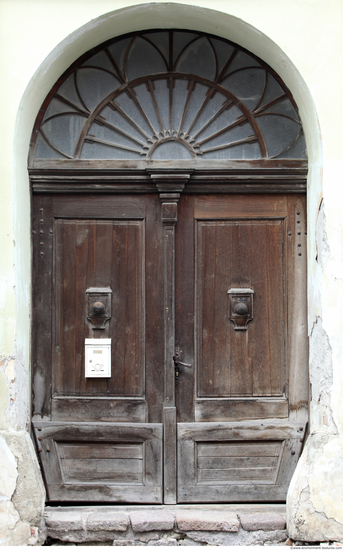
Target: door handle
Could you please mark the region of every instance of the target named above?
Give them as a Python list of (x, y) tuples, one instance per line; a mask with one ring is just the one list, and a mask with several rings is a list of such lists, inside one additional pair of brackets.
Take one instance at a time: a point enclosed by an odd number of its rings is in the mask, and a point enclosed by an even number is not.
[(174, 364), (175, 368), (175, 380), (177, 384), (180, 378), (181, 371), (180, 367), (192, 368), (192, 365), (184, 362), (180, 360), (180, 355), (181, 353), (179, 348), (176, 348), (175, 354), (173, 357)]

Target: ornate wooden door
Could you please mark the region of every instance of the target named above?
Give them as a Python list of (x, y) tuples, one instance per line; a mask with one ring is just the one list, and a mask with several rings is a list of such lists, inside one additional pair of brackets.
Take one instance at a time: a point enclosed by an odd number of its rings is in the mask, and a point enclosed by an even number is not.
[[(36, 215), (33, 224), (36, 236), (34, 249), (35, 289), (35, 367), (34, 390), (35, 411), (34, 429), (50, 501), (66, 500), (124, 502), (162, 502), (162, 448), (163, 344), (158, 327), (163, 324), (161, 271), (162, 265), (160, 224), (156, 223), (159, 201), (157, 196), (102, 195), (81, 197), (76, 195), (39, 196), (35, 204)], [(94, 339), (111, 339), (111, 376), (106, 378), (93, 374), (86, 379), (85, 338)], [(105, 311), (98, 316), (93, 304), (104, 304)]]
[[(305, 212), (303, 195), (189, 194), (184, 188), (188, 175), (151, 174), (159, 194), (139, 195), (41, 196), (36, 201), (34, 264), (35, 276), (36, 361), (34, 387), (36, 411), (50, 420), (34, 418), (34, 428), (50, 501), (64, 500), (156, 503), (284, 500), (302, 445), (307, 416), (306, 341), (306, 298)], [(111, 339), (111, 374), (108, 378), (86, 377), (85, 338)], [(105, 307), (100, 316), (94, 309), (99, 302)]]
[(252, 53), (225, 39), (196, 31), (154, 29), (116, 37), (86, 52), (66, 70), (49, 92), (36, 118), (28, 160), (33, 197), (33, 427), (50, 500), (154, 503), (283, 500), (301, 448), (307, 416), (306, 262), (305, 239), (306, 145), (298, 109), (290, 91), (271, 67)]
[(182, 361), (193, 364), (191, 368), (181, 366), (177, 388), (178, 444), (178, 502), (203, 502), (285, 500), (287, 489), (302, 446), (307, 415), (306, 336), (306, 264), (304, 244), (305, 212), (303, 196), (295, 195), (187, 195), (180, 201), (179, 222), (176, 233), (176, 344)]

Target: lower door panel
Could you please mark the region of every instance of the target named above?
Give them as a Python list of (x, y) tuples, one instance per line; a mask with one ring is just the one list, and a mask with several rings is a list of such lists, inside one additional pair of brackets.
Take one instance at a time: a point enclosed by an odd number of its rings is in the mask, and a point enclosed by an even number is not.
[(203, 502), (281, 501), (285, 500), (289, 483), (301, 450), (305, 426), (290, 424), (286, 422), (278, 423), (273, 420), (272, 427), (268, 427), (268, 422), (234, 423), (227, 422), (183, 423), (178, 424), (178, 498), (180, 503), (193, 502)]
[(114, 502), (162, 503), (162, 424), (94, 423), (37, 421), (33, 423), (35, 436), (45, 476), (50, 501), (91, 501)]

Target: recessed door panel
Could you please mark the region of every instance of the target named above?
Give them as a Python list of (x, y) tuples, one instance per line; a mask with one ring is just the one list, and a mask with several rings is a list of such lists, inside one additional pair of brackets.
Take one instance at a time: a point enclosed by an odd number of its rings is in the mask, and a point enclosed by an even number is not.
[[(161, 254), (161, 231), (156, 219), (160, 208), (158, 197), (102, 196), (79, 197), (71, 195), (51, 198), (39, 197), (36, 202), (37, 221), (44, 219), (50, 240), (49, 258), (40, 254), (40, 245), (35, 243), (35, 253), (41, 261), (35, 262), (35, 303), (45, 303), (44, 315), (49, 332), (41, 343), (45, 353), (45, 362), (42, 366), (45, 378), (37, 377), (35, 401), (34, 431), (50, 500), (162, 503), (162, 432), (163, 373), (160, 366), (163, 361), (163, 342), (157, 336), (156, 327), (163, 323), (162, 286), (159, 265)], [(91, 344), (94, 338), (96, 354), (102, 353), (101, 340), (111, 345), (110, 376), (96, 377), (85, 373), (85, 343)], [(44, 421), (39, 417), (45, 407)], [(39, 402), (39, 392), (46, 397)]]
[[(144, 246), (145, 234), (144, 220), (78, 220), (58, 219), (55, 223), (55, 228), (56, 304), (55, 315), (56, 315), (53, 395), (106, 396), (144, 397), (145, 391), (145, 324), (144, 320), (145, 302), (145, 288), (144, 284), (145, 260)], [(111, 353), (112, 377), (105, 379), (85, 378), (85, 367), (84, 344), (85, 338), (111, 338)], [(105, 329), (96, 329), (87, 316), (86, 289), (93, 288), (111, 288), (112, 309), (111, 318), (105, 324)]]
[[(176, 301), (184, 321), (177, 319), (176, 342), (184, 361), (192, 364), (192, 368), (181, 370), (177, 387), (178, 433), (178, 498), (180, 502), (202, 502), (258, 500), (283, 500), (301, 448), (306, 422), (306, 411), (296, 396), (289, 391), (289, 380), (300, 374), (299, 384), (306, 380), (300, 373), (298, 362), (289, 356), (289, 346), (296, 341), (303, 354), (307, 340), (290, 328), (287, 318), (295, 312), (294, 289), (306, 281), (306, 263), (302, 252), (299, 256), (299, 222), (304, 223), (304, 207), (301, 197), (289, 197), (285, 195), (215, 196), (183, 196), (179, 212), (188, 212), (188, 221), (177, 227), (187, 229), (187, 238), (177, 234)], [(305, 294), (296, 307), (306, 312)], [(184, 264), (193, 278), (184, 278)], [(194, 318), (194, 327), (187, 326), (187, 320)], [(192, 254), (194, 268), (189, 259)], [(303, 396), (307, 389), (302, 386)], [(249, 486), (252, 491), (249, 499)]]
[[(285, 390), (285, 345), (283, 240), (284, 236), (284, 220), (231, 220), (209, 221), (197, 220), (195, 229), (196, 233), (196, 272), (197, 306), (196, 310), (197, 366), (197, 397), (233, 397), (282, 396)], [(253, 288), (253, 318), (246, 330), (236, 330), (229, 314), (229, 289)]]

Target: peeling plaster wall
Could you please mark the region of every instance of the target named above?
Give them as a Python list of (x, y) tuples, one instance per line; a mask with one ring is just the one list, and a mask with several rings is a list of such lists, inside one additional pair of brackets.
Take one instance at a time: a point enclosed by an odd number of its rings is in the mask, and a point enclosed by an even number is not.
[[(3, 522), (9, 529), (0, 536), (6, 544), (18, 544), (17, 532), (28, 545), (33, 540), (26, 526), (39, 527), (44, 494), (31, 442), (27, 434), (30, 412), (30, 200), (26, 163), (33, 122), (44, 97), (62, 72), (84, 51), (113, 36), (134, 30), (156, 27), (176, 27), (203, 30), (235, 41), (260, 56), (276, 70), (291, 89), (299, 107), (305, 130), (310, 162), (308, 192), (308, 310), (310, 345), (311, 422), (307, 442), (289, 491), (288, 506), (290, 535), (300, 540), (343, 540), (342, 496), (343, 402), (343, 318), (341, 305), (343, 300), (343, 183), (342, 143), (343, 113), (339, 108), (343, 81), (343, 5), (341, 0), (238, 0), (189, 0), (185, 6), (174, 1), (153, 3), (128, 0), (44, 0), (1, 0), (0, 5), (0, 82), (3, 110), (0, 155), (1, 192), (0, 263), (0, 426), (1, 433), (0, 462), (1, 476), (8, 473), (1, 465), (10, 463), (16, 484), (4, 490), (0, 497)], [(24, 451), (19, 453), (13, 447), (15, 437)], [(33, 497), (28, 513), (25, 494)], [(31, 487), (30, 493), (20, 492), (22, 487)], [(29, 480), (25, 481), (28, 467), (31, 472)]]

